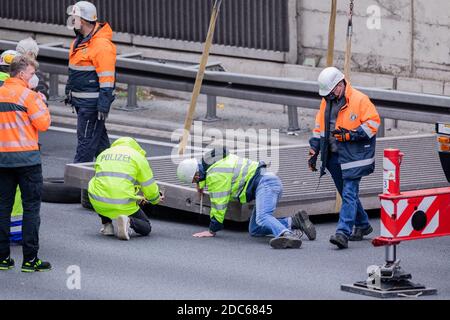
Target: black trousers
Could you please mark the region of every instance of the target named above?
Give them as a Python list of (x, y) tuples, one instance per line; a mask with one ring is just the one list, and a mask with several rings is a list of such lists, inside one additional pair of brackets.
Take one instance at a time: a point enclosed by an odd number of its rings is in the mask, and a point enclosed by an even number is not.
[(94, 161), (94, 157), (98, 156), (103, 151), (109, 148), (110, 144), (104, 120), (98, 120), (98, 113), (96, 107), (82, 107), (80, 108), (76, 107), (77, 115), (77, 145), (76, 154), (74, 159), (74, 163), (90, 162)]
[(0, 259), (4, 259), (10, 255), (10, 223), (12, 210), (14, 203), (17, 186), (20, 185), (23, 209), (23, 223), (22, 227), (23, 237), (23, 252), (24, 260), (30, 260), (38, 256), (39, 244), (40, 212), (42, 187), (43, 183), (42, 168), (40, 164), (39, 165), (13, 168), (0, 168)]
[[(151, 228), (151, 223), (147, 216), (145, 214), (140, 208), (137, 212), (129, 216), (130, 220), (130, 225), (133, 230), (137, 233), (143, 236), (146, 236), (150, 234), (152, 227)], [(102, 221), (102, 224), (111, 223), (112, 221), (110, 218), (99, 215)]]

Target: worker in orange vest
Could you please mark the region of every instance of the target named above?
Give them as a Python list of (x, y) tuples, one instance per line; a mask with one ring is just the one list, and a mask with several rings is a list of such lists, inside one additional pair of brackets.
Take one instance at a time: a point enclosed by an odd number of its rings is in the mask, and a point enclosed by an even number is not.
[(38, 66), (36, 61), (27, 56), (16, 56), (11, 64), (10, 69), (10, 78), (6, 80), (0, 90), (0, 225), (0, 270), (7, 270), (13, 268), (15, 264), (10, 255), (10, 242), (9, 238), (11, 215), (18, 185), (22, 193), (23, 217), (23, 257), (22, 272), (46, 271), (51, 269), (50, 263), (38, 259), (41, 195), (43, 182), (40, 151), (38, 141), (38, 131), (46, 131), (50, 125), (50, 115), (47, 107), (40, 94), (31, 90), (35, 83), (35, 73)]
[(331, 235), (330, 242), (340, 249), (348, 248), (348, 240), (355, 241), (362, 240), (363, 236), (370, 234), (373, 230), (369, 223), (368, 216), (359, 200), (359, 186), (361, 178), (372, 173), (375, 167), (375, 154), (376, 134), (380, 124), (380, 118), (375, 107), (368, 97), (351, 86), (341, 71), (334, 67), (324, 68), (318, 77), (319, 93), (322, 98), (320, 109), (317, 114), (312, 138), (310, 139), (309, 166), (312, 171), (316, 171), (316, 161), (320, 151), (322, 164), (320, 171), (320, 176), (325, 175), (325, 168), (330, 172), (336, 187), (342, 198), (342, 205), (339, 215), (339, 221), (335, 235)]
[(110, 143), (105, 126), (105, 122), (108, 116), (111, 104), (114, 100), (116, 52), (116, 48), (112, 41), (113, 32), (108, 23), (101, 23), (97, 21), (97, 9), (92, 3), (85, 1), (80, 1), (68, 8), (68, 13), (73, 20), (72, 25), (76, 34), (76, 39), (71, 43), (69, 58), (69, 75), (66, 87), (66, 104), (71, 104), (76, 110), (78, 119), (77, 130), (78, 143), (74, 163), (90, 162), (103, 151), (110, 147)]

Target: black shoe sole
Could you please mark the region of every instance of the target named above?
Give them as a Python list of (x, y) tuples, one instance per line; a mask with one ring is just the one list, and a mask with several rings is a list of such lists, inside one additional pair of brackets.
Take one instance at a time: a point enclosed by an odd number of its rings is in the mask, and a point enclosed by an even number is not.
[(10, 270), (14, 268), (14, 264), (13, 266), (3, 267), (5, 266), (0, 267), (0, 271), (5, 271)]
[(344, 249), (348, 248), (348, 245), (344, 245), (340, 242), (338, 242), (338, 241), (334, 239), (330, 239), (330, 243), (332, 243), (332, 244), (337, 246), (340, 249)]
[(269, 244), (272, 248), (277, 249), (281, 249), (292, 248), (296, 249), (301, 247), (302, 241), (299, 239), (294, 239), (282, 237), (278, 237), (271, 240)]
[(362, 241), (364, 236), (366, 236), (373, 232), (373, 229), (370, 225), (370, 228), (365, 231), (361, 237), (356, 237), (353, 235), (352, 234), (349, 238), (349, 241)]
[(309, 221), (309, 217), (307, 213), (303, 211), (302, 211), (300, 212), (299, 213), (300, 223), (303, 231), (310, 241), (311, 240), (315, 240), (316, 238), (316, 230), (314, 226), (310, 220)]

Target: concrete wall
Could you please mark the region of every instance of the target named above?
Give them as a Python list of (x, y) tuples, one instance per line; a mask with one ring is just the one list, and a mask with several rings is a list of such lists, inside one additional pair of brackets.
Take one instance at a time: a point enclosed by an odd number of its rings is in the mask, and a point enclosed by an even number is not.
[[(355, 0), (354, 31), (352, 45), (352, 83), (361, 86), (388, 88), (421, 93), (450, 95), (450, 0), (426, 0)], [(328, 39), (328, 30), (331, 0), (289, 0), (290, 9), (297, 13), (290, 15), (292, 30), (290, 40), (292, 45), (298, 46), (298, 60), (291, 56), (297, 50), (291, 50), (286, 63), (263, 61), (247, 56), (247, 58), (219, 55), (214, 50), (209, 61), (220, 61), (227, 71), (232, 72), (292, 78), (315, 81), (326, 62)], [(38, 28), (24, 27), (20, 29), (12, 24), (0, 21), (0, 39), (17, 40), (33, 35), (39, 43), (62, 41), (67, 47), (74, 37), (64, 26), (59, 30), (42, 30)], [(198, 63), (200, 57), (200, 53), (177, 51), (168, 49), (151, 47), (131, 41), (131, 45), (123, 39), (127, 35), (115, 34), (115, 40), (118, 45), (118, 52), (123, 53), (138, 51), (151, 58), (179, 60)], [(338, 14), (336, 28), (335, 65), (342, 68), (344, 61), (345, 41), (349, 0), (338, 0)], [(306, 57), (317, 57), (319, 62), (316, 68), (301, 66)], [(379, 28), (371, 10), (378, 8), (380, 13)], [(414, 3), (414, 19), (412, 19), (412, 7)], [(297, 20), (297, 29), (293, 28)]]
[[(450, 0), (435, 0), (431, 1), (421, 0), (356, 0), (354, 10), (352, 52), (352, 70), (359, 71), (382, 73), (398, 76), (450, 81)], [(324, 66), (326, 62), (326, 57), (331, 0), (298, 0), (298, 5), (299, 65), (303, 62), (306, 57), (316, 56), (320, 59), (319, 66)], [(335, 58), (335, 65), (343, 67), (346, 42), (347, 19), (349, 8), (349, 0), (338, 0), (338, 11), (336, 27)]]

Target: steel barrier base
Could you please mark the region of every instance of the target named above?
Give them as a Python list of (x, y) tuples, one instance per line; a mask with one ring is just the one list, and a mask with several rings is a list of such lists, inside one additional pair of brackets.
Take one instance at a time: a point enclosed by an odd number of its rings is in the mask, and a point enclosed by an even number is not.
[(341, 285), (341, 290), (352, 293), (359, 294), (372, 297), (381, 298), (398, 298), (403, 297), (412, 298), (416, 298), (420, 296), (434, 295), (437, 294), (437, 289), (433, 288), (427, 288), (420, 284), (415, 284), (408, 280), (400, 280), (402, 281), (382, 282), (380, 287), (376, 288), (372, 287), (373, 286), (368, 287), (366, 281), (361, 281), (357, 282), (352, 285), (346, 284)]

